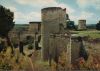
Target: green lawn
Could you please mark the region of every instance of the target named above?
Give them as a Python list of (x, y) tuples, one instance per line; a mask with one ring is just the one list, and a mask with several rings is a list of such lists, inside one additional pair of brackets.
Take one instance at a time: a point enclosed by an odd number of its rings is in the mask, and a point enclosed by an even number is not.
[(91, 38), (100, 38), (100, 31), (71, 31), (71, 33), (75, 33), (81, 36), (89, 36)]

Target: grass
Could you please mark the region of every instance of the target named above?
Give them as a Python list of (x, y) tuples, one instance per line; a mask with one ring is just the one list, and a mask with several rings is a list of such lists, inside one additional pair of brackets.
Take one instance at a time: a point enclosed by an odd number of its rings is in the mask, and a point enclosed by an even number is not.
[[(21, 54), (20, 54), (18, 49), (14, 49), (14, 53), (15, 51), (13, 58), (11, 53), (11, 49), (12, 48), (8, 47), (6, 52), (1, 52), (0, 55), (0, 69), (1, 71), (6, 70), (20, 71), (19, 70), (25, 71), (23, 70), (28, 71), (41, 71), (41, 70), (45, 71), (50, 70), (49, 64), (47, 60), (47, 62), (45, 62), (41, 60), (40, 59), (40, 51), (36, 51), (34, 52), (32, 57), (24, 56)], [(16, 60), (18, 57), (18, 62), (16, 62)]]
[(89, 36), (91, 38), (95, 39), (96, 38), (100, 38), (100, 31), (71, 31), (71, 33), (75, 33), (79, 35), (80, 36)]
[[(27, 57), (26, 59), (26, 57), (21, 55), (22, 54), (17, 54), (19, 55), (18, 62), (16, 62), (17, 56), (16, 58), (17, 55), (15, 50), (15, 54), (12, 58), (11, 49), (12, 48), (8, 47), (6, 52), (4, 52), (0, 53), (0, 70), (17, 70), (15, 71), (24, 70), (31, 69), (30, 63), (27, 61), (29, 61)], [(17, 53), (18, 53), (18, 52), (17, 51)]]
[[(32, 56), (30, 58), (26, 56), (21, 55), (19, 52), (19, 50), (15, 49), (14, 50), (15, 54), (12, 58), (11, 55), (11, 49), (12, 48), (8, 47), (6, 52), (4, 53), (0, 53), (0, 71), (1, 69), (4, 70), (13, 70), (17, 71), (21, 70), (25, 71), (23, 70), (29, 71), (33, 71), (31, 70), (36, 71), (57, 71), (56, 69), (58, 65), (59, 70), (60, 69), (64, 69), (68, 70), (65, 68), (69, 67), (69, 68), (72, 66), (68, 65), (66, 57), (66, 52), (63, 52), (60, 56), (58, 62), (60, 63), (56, 64), (53, 60), (50, 68), (48, 61), (46, 62), (42, 61), (41, 58), (41, 51), (34, 51)], [(94, 53), (94, 46), (92, 46), (90, 50), (90, 48), (88, 49), (89, 57), (87, 61), (86, 62), (83, 60), (79, 62), (83, 64), (78, 64), (78, 61), (76, 65), (79, 67), (81, 68), (79, 69), (100, 69), (100, 60), (99, 53), (97, 54), (98, 53)], [(72, 31), (73, 33), (77, 33), (79, 35), (88, 35), (92, 38), (100, 38), (100, 31)], [(19, 56), (18, 63), (16, 63), (16, 59), (18, 55), (18, 58)], [(71, 68), (74, 69), (75, 69), (75, 67)], [(26, 51), (28, 51), (27, 49)], [(98, 50), (97, 52), (99, 52)], [(96, 46), (95, 47), (96, 49)]]

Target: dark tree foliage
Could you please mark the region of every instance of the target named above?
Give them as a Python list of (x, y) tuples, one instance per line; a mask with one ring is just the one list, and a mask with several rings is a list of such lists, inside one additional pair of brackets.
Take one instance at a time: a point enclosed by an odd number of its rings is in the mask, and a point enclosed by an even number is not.
[(13, 53), (13, 48), (9, 38), (8, 35), (9, 31), (13, 28), (14, 24), (13, 20), (14, 18), (14, 13), (12, 12), (8, 9), (7, 9), (4, 7), (0, 5), (0, 37), (5, 37), (7, 40), (8, 45), (11, 46), (12, 50)]
[(0, 36), (4, 36), (2, 37), (8, 36), (9, 31), (13, 28), (14, 24), (13, 20), (14, 18), (14, 13), (12, 12), (8, 9), (7, 9), (4, 7), (0, 5)]
[(67, 24), (67, 29), (72, 29), (70, 30), (75, 29), (74, 21), (68, 21)]
[(100, 20), (99, 23), (96, 24), (96, 29), (99, 30), (100, 30)]

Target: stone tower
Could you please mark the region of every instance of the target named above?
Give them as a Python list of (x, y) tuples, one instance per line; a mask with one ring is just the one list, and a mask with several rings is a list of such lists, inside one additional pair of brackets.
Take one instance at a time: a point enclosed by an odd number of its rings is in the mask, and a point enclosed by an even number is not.
[(43, 8), (41, 12), (42, 14), (42, 21), (41, 28), (42, 42), (42, 50), (43, 48), (42, 52), (43, 60), (48, 60), (49, 56), (49, 51), (50, 45), (49, 47), (50, 40), (49, 42), (50, 38), (51, 33), (52, 34), (56, 34), (57, 33), (61, 34), (60, 30), (61, 32), (61, 25), (64, 29), (66, 26), (66, 13), (65, 9), (63, 9), (59, 7), (49, 7), (47, 8)]
[(79, 20), (78, 23), (78, 30), (86, 30), (86, 20)]
[(35, 33), (41, 32), (40, 31), (41, 25), (41, 22), (29, 22), (29, 30), (28, 28), (29, 32), (36, 34)]

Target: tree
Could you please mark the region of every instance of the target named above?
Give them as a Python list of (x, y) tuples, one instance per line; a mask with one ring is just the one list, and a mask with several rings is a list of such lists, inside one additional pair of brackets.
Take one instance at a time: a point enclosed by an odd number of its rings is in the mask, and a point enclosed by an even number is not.
[(100, 30), (100, 20), (96, 25), (96, 29), (99, 30)]
[(14, 18), (14, 13), (12, 12), (8, 9), (7, 9), (4, 7), (0, 5), (0, 36), (3, 37), (7, 38), (8, 45), (10, 45), (12, 47), (10, 40), (8, 36), (9, 31), (13, 28), (14, 24), (13, 20)]
[(75, 29), (74, 21), (68, 21), (67, 24), (67, 29), (72, 29), (70, 30)]

